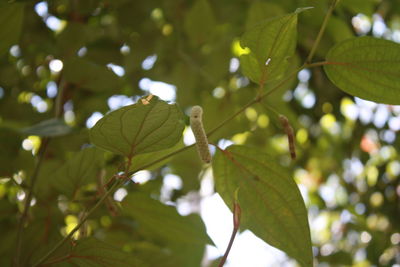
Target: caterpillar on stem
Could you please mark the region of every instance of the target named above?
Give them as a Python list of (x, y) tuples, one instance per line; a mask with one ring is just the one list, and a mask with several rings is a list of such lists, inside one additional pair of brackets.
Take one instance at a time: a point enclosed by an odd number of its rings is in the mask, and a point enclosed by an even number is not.
[(289, 149), (291, 157), (292, 160), (296, 159), (296, 153), (295, 146), (294, 133), (293, 129), (289, 123), (289, 122), (286, 116), (282, 115), (279, 115), (279, 119), (286, 134), (288, 139)]
[(196, 141), (197, 149), (201, 159), (206, 163), (210, 163), (211, 161), (211, 156), (208, 145), (208, 140), (203, 126), (202, 119), (203, 109), (199, 106), (194, 106), (191, 111), (190, 120), (190, 124)]

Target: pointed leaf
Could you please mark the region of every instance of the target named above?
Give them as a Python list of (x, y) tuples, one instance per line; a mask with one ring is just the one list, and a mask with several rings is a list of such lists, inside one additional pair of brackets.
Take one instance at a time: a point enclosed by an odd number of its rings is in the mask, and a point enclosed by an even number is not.
[(72, 129), (67, 125), (66, 125), (64, 121), (59, 119), (50, 119), (41, 122), (37, 124), (22, 130), (23, 133), (31, 135), (35, 135), (45, 137), (53, 137), (65, 135), (71, 132)]
[(180, 216), (174, 207), (165, 205), (158, 201), (140, 193), (131, 193), (123, 200), (122, 204), (124, 213), (133, 217), (139, 224), (141, 228), (152, 235), (162, 239), (166, 242), (182, 244), (183, 243), (188, 245), (193, 244), (201, 244), (212, 243), (205, 231), (205, 227), (200, 218), (189, 216)]
[(213, 169), (217, 192), (221, 195), (228, 207), (233, 208), (235, 191), (240, 188), (238, 195), (240, 207), (242, 211), (241, 226), (249, 229), (255, 234), (271, 245), (283, 250), (290, 256), (296, 259), (304, 266), (312, 266), (312, 258), (311, 241), (306, 209), (299, 190), (296, 184), (284, 169), (276, 162), (274, 158), (255, 149), (241, 146), (232, 146), (223, 152), (217, 151), (213, 164)]
[(381, 103), (392, 104), (400, 104), (400, 44), (385, 40), (371, 37), (359, 37), (346, 40), (338, 44), (331, 49), (327, 55), (326, 59), (329, 63), (323, 67), (330, 80), (338, 87), (342, 90), (354, 96)]
[(168, 148), (176, 144), (180, 140), (184, 126), (182, 113), (176, 104), (169, 104), (160, 100), (156, 97), (153, 97), (149, 104), (144, 104), (140, 101), (136, 104), (127, 106), (109, 113), (100, 120), (97, 123), (90, 131), (90, 138), (93, 144), (104, 149), (129, 157), (139, 154), (161, 150)]
[(7, 52), (9, 48), (13, 45), (18, 43), (18, 42), (22, 27), (24, 8), (24, 4), (18, 3), (2, 3), (0, 6), (0, 57)]
[(92, 147), (93, 148), (87, 148), (79, 152), (74, 154), (55, 174), (52, 180), (54, 185), (57, 189), (68, 197), (73, 198), (76, 193), (82, 186), (87, 184), (91, 182), (96, 182), (95, 178), (103, 160), (103, 153), (96, 148)]
[[(297, 21), (298, 13), (302, 11), (302, 9), (293, 13), (277, 17), (262, 21), (244, 33), (241, 40), (241, 46), (246, 47), (250, 49), (250, 53), (241, 56), (241, 64), (244, 74), (256, 83), (263, 84), (268, 80), (268, 81), (279, 78), (283, 75), (289, 65), (288, 60), (295, 52), (297, 37)], [(255, 23), (254, 21), (250, 23)]]

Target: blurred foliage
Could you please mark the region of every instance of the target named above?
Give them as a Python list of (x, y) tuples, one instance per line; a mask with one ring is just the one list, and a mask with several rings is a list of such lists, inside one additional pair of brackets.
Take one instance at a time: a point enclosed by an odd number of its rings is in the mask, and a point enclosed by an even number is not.
[[(109, 178), (123, 170), (123, 160), (120, 156), (90, 148), (88, 126), (93, 127), (95, 114), (104, 114), (125, 104), (122, 100), (115, 104), (111, 99), (122, 99), (130, 104), (151, 92), (160, 96), (169, 88), (152, 86), (157, 81), (175, 86), (177, 103), (186, 115), (191, 105), (203, 106), (205, 128), (210, 130), (251, 100), (257, 92), (257, 85), (244, 76), (239, 59), (246, 51), (240, 45), (239, 39), (245, 31), (261, 21), (293, 12), (300, 7), (315, 7), (298, 14), (296, 47), (294, 56), (284, 64), (290, 71), (304, 62), (313, 44), (331, 1), (325, 0), (285, 0), (255, 1), (170, 0), (166, 1), (98, 0), (4, 1), (0, 2), (0, 191), (0, 266), (10, 266), (16, 245), (17, 227), (32, 174), (38, 172), (33, 202), (24, 232), (21, 263), (28, 267), (48, 251), (71, 230), (102, 195)], [(329, 81), (321, 66), (300, 72), (295, 78), (258, 104), (248, 108), (212, 136), (211, 143), (223, 145), (227, 140), (265, 150), (288, 169), (302, 190), (308, 211), (316, 266), (393, 266), (400, 263), (400, 159), (399, 154), (400, 106), (373, 103), (346, 94)], [(103, 259), (105, 265), (115, 257), (132, 257), (138, 266), (200, 266), (208, 239), (203, 224), (197, 215), (181, 216), (174, 211), (171, 220), (188, 221), (192, 228), (187, 231), (191, 235), (197, 234), (203, 242), (189, 245), (158, 229), (140, 227), (144, 220), (158, 220), (147, 216), (140, 217), (134, 209), (127, 214), (121, 213), (121, 204), (110, 197), (93, 215), (75, 238), (91, 237), (64, 245), (49, 261), (62, 267), (65, 254), (72, 265), (86, 266), (75, 252), (82, 252), (81, 257), (105, 256), (104, 251), (113, 252)], [(322, 61), (332, 46), (351, 37), (367, 35), (400, 42), (400, 3), (395, 0), (341, 0), (335, 9), (316, 53), (315, 60)], [(209, 166), (202, 167), (194, 150), (188, 150), (150, 169), (147, 183), (126, 183), (122, 189), (134, 198), (146, 198), (143, 202), (160, 212), (170, 213), (179, 201), (193, 194), (198, 198), (201, 178), (209, 174)], [(275, 112), (286, 114), (295, 130), (298, 159), (291, 164), (284, 133)], [(183, 183), (180, 188), (168, 189), (163, 181), (170, 174), (178, 176)], [(145, 166), (164, 153), (142, 154), (136, 166)], [(51, 136), (40, 170), (35, 169), (40, 150), (47, 139), (43, 136)], [(97, 163), (86, 168), (89, 174), (81, 174), (80, 164), (87, 165), (87, 157)], [(68, 177), (72, 174), (85, 176), (78, 184)], [(276, 80), (265, 83), (266, 90), (275, 87)], [(400, 75), (393, 78), (398, 84)]]

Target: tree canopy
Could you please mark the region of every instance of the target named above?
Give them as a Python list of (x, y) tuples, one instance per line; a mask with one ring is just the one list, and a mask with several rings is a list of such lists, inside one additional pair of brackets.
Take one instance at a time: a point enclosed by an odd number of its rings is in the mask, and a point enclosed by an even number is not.
[[(226, 259), (210, 259), (205, 256), (206, 247), (215, 245), (199, 212), (203, 195), (204, 180), (213, 180), (212, 192), (218, 194), (234, 214), (234, 233), (249, 230), (268, 244), (286, 253), (288, 262), (305, 266), (398, 266), (400, 262), (400, 164), (398, 131), (400, 127), (400, 4), (394, 0), (170, 0), (166, 1), (98, 0), (55, 0), (51, 1), (19, 0), (0, 2), (0, 236), (0, 266), (217, 266)], [(209, 149), (212, 155), (211, 163), (203, 162), (198, 155)], [(203, 111), (191, 116), (192, 106), (201, 106)], [(181, 210), (182, 202), (188, 205), (185, 213)], [(168, 177), (177, 182), (172, 186), (168, 184)]]

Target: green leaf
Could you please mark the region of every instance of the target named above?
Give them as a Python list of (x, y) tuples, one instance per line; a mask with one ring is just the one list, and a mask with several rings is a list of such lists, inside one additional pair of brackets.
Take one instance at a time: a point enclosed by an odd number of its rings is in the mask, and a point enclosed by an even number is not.
[(158, 201), (140, 193), (130, 193), (122, 202), (123, 212), (128, 215), (133, 217), (139, 223), (139, 227), (145, 232), (166, 242), (177, 244), (184, 244), (188, 245), (193, 244), (201, 244), (212, 243), (205, 231), (205, 226), (199, 218), (191, 216), (180, 216), (174, 207), (165, 205)]
[(21, 150), (22, 139), (18, 132), (15, 132), (14, 130), (4, 127), (0, 127), (0, 148), (1, 146), (0, 155), (0, 176), (10, 176), (17, 170), (18, 166), (17, 158), (20, 150)]
[(0, 6), (0, 57), (6, 53), (11, 46), (18, 43), (18, 42), (22, 27), (24, 10), (24, 4), (18, 3), (2, 3)]
[(250, 7), (248, 11), (246, 23), (246, 29), (249, 30), (253, 27), (267, 19), (269, 19), (275, 17), (279, 15), (284, 15), (285, 11), (282, 7), (274, 3), (268, 2), (255, 1)]
[(400, 44), (385, 40), (369, 37), (359, 37), (346, 40), (338, 44), (331, 49), (326, 57), (328, 64), (324, 66), (325, 71), (331, 81), (340, 89), (350, 94), (368, 100), (388, 104), (400, 104)]
[(120, 88), (121, 82), (120, 78), (111, 70), (104, 66), (98, 65), (89, 61), (83, 59), (77, 58), (72, 58), (64, 62), (64, 67), (63, 76), (67, 81), (76, 85), (82, 88), (87, 89), (92, 91), (115, 90)]
[[(71, 252), (63, 258), (65, 258), (64, 263), (68, 263), (67, 267), (68, 266), (77, 266), (81, 267), (94, 266), (102, 266), (106, 267), (113, 266), (130, 267), (141, 266), (148, 266), (147, 264), (139, 260), (132, 254), (126, 253), (115, 247), (97, 239), (92, 237), (80, 240), (78, 240), (76, 245), (72, 247)], [(51, 266), (58, 266), (56, 264)]]
[(97, 146), (115, 153), (123, 155), (130, 158), (138, 154), (152, 152), (168, 148), (176, 144), (182, 136), (182, 132), (184, 128), (183, 115), (176, 104), (168, 104), (157, 97), (153, 97), (149, 104), (144, 104), (140, 101), (133, 105), (127, 106), (111, 112), (98, 121), (96, 125), (90, 130), (90, 138), (93, 144)]
[(31, 135), (35, 135), (45, 137), (53, 137), (65, 135), (71, 132), (72, 129), (67, 125), (66, 125), (64, 121), (59, 119), (50, 119), (41, 122), (37, 124), (22, 130), (23, 133)]
[(93, 148), (87, 148), (77, 153), (74, 153), (70, 159), (54, 174), (54, 178), (52, 179), (54, 187), (67, 196), (73, 198), (78, 190), (83, 186), (91, 182), (95, 182), (95, 178), (98, 171), (103, 161), (103, 153), (96, 148), (92, 147)]
[(289, 65), (288, 59), (294, 55), (297, 39), (297, 23), (298, 13), (303, 10), (300, 10), (293, 13), (278, 17), (262, 21), (252, 28), (245, 32), (241, 39), (241, 46), (245, 48), (246, 47), (250, 49), (250, 53), (243, 55), (240, 57), (243, 73), (253, 81), (262, 85), (268, 80), (279, 79), (284, 73)]
[(338, 7), (344, 6), (342, 7), (344, 7), (350, 11), (355, 15), (359, 13), (360, 13), (364, 14), (368, 16), (372, 16), (374, 12), (376, 3), (376, 1), (372, 0), (346, 0), (344, 1), (338, 1)]
[(187, 34), (195, 44), (201, 44), (205, 42), (210, 38), (210, 34), (214, 31), (216, 25), (216, 21), (211, 8), (210, 4), (205, 0), (197, 0), (187, 14), (185, 19), (184, 26)]
[(77, 50), (84, 46), (88, 40), (90, 40), (91, 36), (93, 35), (93, 31), (90, 31), (90, 28), (85, 24), (74, 22), (69, 22), (65, 28), (57, 37), (57, 44), (63, 54), (70, 56), (77, 52)]
[(131, 167), (130, 171), (147, 169), (145, 170), (154, 170), (159, 168), (169, 162), (172, 158), (170, 157), (157, 163), (146, 168), (144, 167), (147, 165), (151, 163), (155, 160), (159, 158), (161, 158), (175, 151), (184, 147), (185, 146), (183, 142), (183, 140), (181, 140), (171, 147), (170, 148), (159, 151), (141, 154), (136, 156), (133, 158)]
[(240, 146), (231, 146), (223, 152), (218, 151), (213, 161), (213, 171), (217, 191), (232, 210), (235, 191), (240, 188), (238, 196), (242, 212), (242, 221), (241, 226), (249, 229), (255, 234), (269, 244), (284, 251), (304, 266), (312, 266), (312, 252), (311, 241), (306, 209), (298, 187), (285, 169), (276, 162), (275, 158), (256, 149)]

